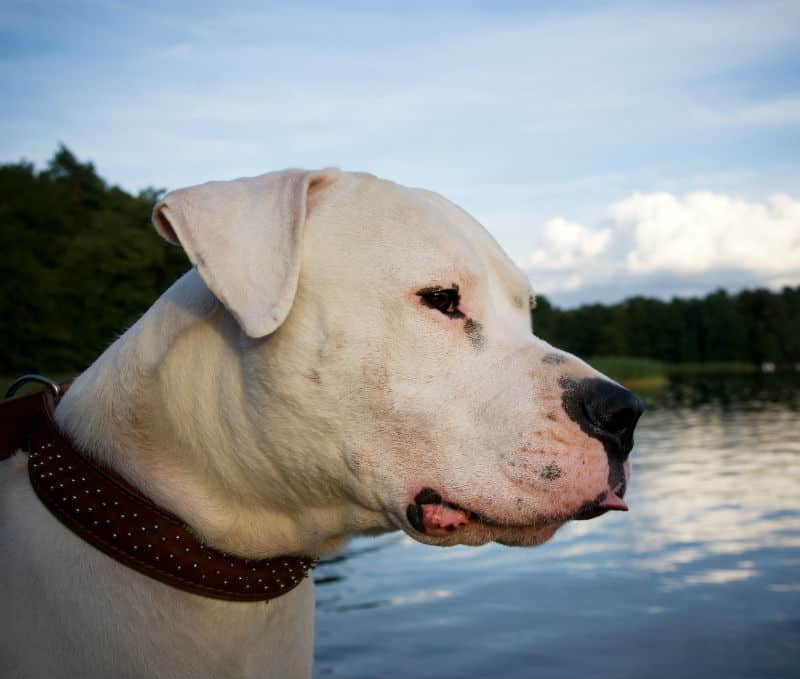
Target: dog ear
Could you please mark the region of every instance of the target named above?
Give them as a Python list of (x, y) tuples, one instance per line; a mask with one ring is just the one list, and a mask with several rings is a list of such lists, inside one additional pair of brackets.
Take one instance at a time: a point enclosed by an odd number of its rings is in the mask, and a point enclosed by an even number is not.
[(316, 171), (287, 170), (249, 178), (209, 183), (169, 192), (154, 208), (152, 221), (159, 234), (168, 241), (181, 245), (209, 288), (233, 315), (248, 336), (257, 338), (270, 334), (281, 325), (290, 311), (298, 286), (303, 229), (311, 196), (335, 180), (335, 170)]

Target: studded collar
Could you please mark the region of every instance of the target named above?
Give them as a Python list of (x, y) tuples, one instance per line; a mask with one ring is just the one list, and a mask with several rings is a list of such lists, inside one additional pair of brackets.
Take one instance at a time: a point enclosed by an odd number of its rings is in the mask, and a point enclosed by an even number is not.
[(15, 398), (0, 403), (0, 460), (12, 454), (9, 431), (28, 429), (26, 445), (15, 445), (29, 451), (29, 477), (36, 494), (49, 511), (78, 536), (116, 560), (137, 571), (176, 588), (209, 597), (233, 601), (267, 601), (287, 593), (300, 584), (316, 563), (309, 557), (286, 556), (263, 559), (246, 559), (217, 550), (203, 543), (180, 519), (157, 506), (115, 473), (77, 450), (58, 428), (53, 418), (54, 400), (50, 394), (40, 392), (34, 395)]

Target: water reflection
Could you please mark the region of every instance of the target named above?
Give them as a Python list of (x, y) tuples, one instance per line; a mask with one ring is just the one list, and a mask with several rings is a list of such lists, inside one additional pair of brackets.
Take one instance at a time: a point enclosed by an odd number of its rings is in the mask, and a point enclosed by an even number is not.
[(633, 511), (568, 525), (545, 547), (529, 550), (499, 547), (437, 549), (420, 545), (400, 534), (353, 541), (343, 554), (318, 568), (317, 676), (521, 677), (627, 676), (726, 677), (795, 676), (800, 658), (800, 399), (799, 379), (775, 375), (750, 378), (682, 380), (656, 395), (647, 395), (648, 411), (640, 424), (629, 503)]

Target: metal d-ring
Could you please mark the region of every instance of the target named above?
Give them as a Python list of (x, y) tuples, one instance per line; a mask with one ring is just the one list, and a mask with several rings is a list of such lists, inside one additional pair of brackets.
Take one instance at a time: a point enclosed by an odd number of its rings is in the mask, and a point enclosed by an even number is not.
[(16, 379), (8, 388), (5, 394), (5, 398), (9, 398), (15, 395), (21, 387), (30, 382), (34, 382), (42, 384), (49, 387), (56, 399), (61, 395), (61, 388), (58, 383), (46, 377), (36, 374), (26, 374)]

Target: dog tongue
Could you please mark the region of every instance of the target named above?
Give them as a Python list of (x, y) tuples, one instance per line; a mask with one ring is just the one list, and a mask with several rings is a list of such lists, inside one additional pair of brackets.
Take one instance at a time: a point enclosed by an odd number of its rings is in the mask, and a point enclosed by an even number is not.
[(628, 507), (626, 503), (614, 493), (612, 492), (604, 501), (599, 504), (600, 508), (608, 510), (628, 511)]
[(460, 509), (450, 507), (445, 504), (430, 504), (426, 503), (421, 505), (422, 513), (422, 518), (426, 533), (434, 536), (447, 534), (460, 526), (469, 524), (469, 518), (466, 512)]

